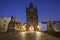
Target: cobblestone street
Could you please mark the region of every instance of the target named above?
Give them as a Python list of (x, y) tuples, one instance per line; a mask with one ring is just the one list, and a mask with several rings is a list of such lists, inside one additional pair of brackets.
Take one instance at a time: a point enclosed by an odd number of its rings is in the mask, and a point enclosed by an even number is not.
[(0, 40), (60, 40), (60, 38), (55, 37), (47, 34), (45, 34), (41, 32), (21, 32), (17, 33), (10, 33), (0, 34)]

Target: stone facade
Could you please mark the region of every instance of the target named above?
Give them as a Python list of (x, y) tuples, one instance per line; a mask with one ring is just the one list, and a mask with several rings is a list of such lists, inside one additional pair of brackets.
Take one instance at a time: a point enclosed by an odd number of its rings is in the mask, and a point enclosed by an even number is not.
[(30, 2), (29, 7), (26, 7), (26, 24), (27, 26), (26, 27), (28, 30), (29, 26), (33, 25), (34, 26), (34, 30), (36, 30), (38, 23), (38, 17), (37, 8), (32, 6), (34, 5), (31, 3)]
[(0, 32), (6, 32), (8, 28), (8, 23), (10, 22), (11, 18), (9, 17), (0, 17)]

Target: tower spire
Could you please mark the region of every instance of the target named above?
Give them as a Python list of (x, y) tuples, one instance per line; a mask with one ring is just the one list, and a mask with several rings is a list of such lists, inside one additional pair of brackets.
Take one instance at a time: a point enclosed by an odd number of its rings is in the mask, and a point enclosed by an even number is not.
[(29, 8), (33, 8), (33, 5), (32, 0), (30, 0)]

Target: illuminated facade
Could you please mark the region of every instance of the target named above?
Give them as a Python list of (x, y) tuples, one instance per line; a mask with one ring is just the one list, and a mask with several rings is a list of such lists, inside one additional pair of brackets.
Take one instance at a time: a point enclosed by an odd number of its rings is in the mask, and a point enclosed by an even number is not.
[(42, 28), (42, 24), (39, 20), (38, 23), (37, 30), (39, 31), (43, 31)]
[(55, 31), (59, 31), (60, 33), (60, 21), (57, 21), (55, 25)]
[(31, 3), (30, 2), (29, 7), (26, 7), (26, 27), (28, 30), (29, 26), (33, 25), (34, 26), (34, 30), (36, 30), (38, 23), (38, 17), (37, 8), (32, 6), (34, 5)]
[(21, 25), (22, 24), (18, 21), (16, 22), (15, 23), (15, 28), (14, 26), (15, 31), (20, 31)]
[(26, 24), (24, 23), (25, 24), (21, 24), (21, 29), (19, 30), (23, 31), (26, 31)]
[(6, 32), (8, 28), (8, 23), (10, 22), (11, 18), (7, 17), (1, 17), (0, 20), (0, 32)]

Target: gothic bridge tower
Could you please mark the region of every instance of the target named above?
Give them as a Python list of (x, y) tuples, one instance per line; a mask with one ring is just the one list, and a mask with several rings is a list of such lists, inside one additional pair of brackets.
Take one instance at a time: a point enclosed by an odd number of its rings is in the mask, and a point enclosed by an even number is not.
[(38, 23), (38, 17), (37, 8), (32, 5), (34, 4), (30, 3), (28, 8), (27, 6), (26, 9), (26, 24), (27, 26), (26, 27), (28, 30), (29, 26), (33, 25), (34, 29), (35, 30), (36, 30)]

